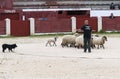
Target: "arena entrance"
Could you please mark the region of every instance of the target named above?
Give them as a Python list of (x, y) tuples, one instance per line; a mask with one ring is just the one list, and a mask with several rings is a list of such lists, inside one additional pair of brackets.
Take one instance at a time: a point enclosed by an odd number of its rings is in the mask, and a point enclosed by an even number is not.
[(11, 20), (11, 36), (30, 36), (30, 21), (26, 20), (27, 21), (17, 20)]

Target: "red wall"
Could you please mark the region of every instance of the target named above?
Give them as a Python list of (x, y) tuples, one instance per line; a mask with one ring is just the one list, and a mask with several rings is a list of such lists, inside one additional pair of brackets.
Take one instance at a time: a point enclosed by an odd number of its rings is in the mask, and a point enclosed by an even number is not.
[(0, 13), (0, 20), (4, 20), (4, 19), (8, 18), (12, 20), (19, 20), (20, 18), (19, 17), (19, 13)]
[(105, 31), (120, 31), (120, 17), (116, 17), (112, 19), (111, 19), (108, 17), (102, 17), (102, 29)]
[(51, 20), (48, 18), (45, 19), (47, 20), (36, 20), (35, 23), (35, 33), (46, 33), (59, 32), (71, 32), (72, 31), (71, 27), (72, 27), (71, 23), (71, 19), (62, 19), (50, 18), (53, 20)]
[(5, 21), (0, 21), (0, 35), (2, 35), (6, 34), (6, 25)]
[(92, 17), (90, 18), (78, 18), (76, 19), (77, 23), (76, 24), (76, 28), (79, 29), (84, 25), (84, 21), (87, 20), (89, 21), (89, 24), (92, 28), (93, 31), (94, 29), (97, 33), (98, 29), (98, 23), (97, 25), (98, 21), (96, 17)]
[(42, 18), (55, 17), (57, 17), (57, 12), (53, 11), (39, 11), (35, 12), (23, 12), (23, 14), (26, 18), (27, 21), (27, 19), (32, 17), (33, 18), (38, 18), (36, 19)]
[(29, 36), (30, 34), (30, 22), (28, 21), (24, 21), (20, 20), (22, 21), (18, 20), (11, 20), (11, 35), (14, 36)]
[(44, 33), (59, 32), (71, 32), (72, 30), (71, 26), (72, 28), (71, 21), (71, 17), (75, 16), (77, 18), (90, 18), (89, 13), (89, 11), (87, 14), (77, 15), (78, 14), (74, 15), (67, 14), (67, 11), (60, 11), (62, 12), (58, 11), (39, 11), (35, 12), (31, 11), (32, 12), (23, 12), (23, 14), (26, 18), (27, 21), (28, 18), (32, 18), (31, 17), (36, 19), (35, 28), (35, 33)]
[[(52, 18), (40, 18), (35, 20), (35, 33), (47, 33), (62, 32), (72, 32), (72, 25), (71, 20), (70, 18), (66, 18), (60, 19), (53, 17), (54, 18), (50, 17)], [(29, 20), (21, 21), (23, 20), (11, 20), (11, 35), (14, 36), (29, 36), (30, 34), (30, 24)], [(89, 23), (92, 27), (92, 29), (97, 31), (97, 18), (77, 18), (77, 29), (81, 28), (84, 23), (84, 20), (88, 19), (89, 21)], [(1, 31), (3, 35), (5, 33), (5, 29), (7, 29), (3, 26), (5, 26), (3, 22), (3, 21), (0, 22), (1, 26), (0, 33)]]

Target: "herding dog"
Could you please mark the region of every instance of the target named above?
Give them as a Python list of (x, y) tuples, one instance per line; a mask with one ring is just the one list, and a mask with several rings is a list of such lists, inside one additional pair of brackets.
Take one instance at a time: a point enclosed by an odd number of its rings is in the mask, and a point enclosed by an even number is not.
[(2, 50), (4, 53), (7, 48), (9, 51), (10, 53), (10, 51), (13, 52), (12, 49), (14, 49), (18, 46), (15, 44), (3, 44), (2, 46)]

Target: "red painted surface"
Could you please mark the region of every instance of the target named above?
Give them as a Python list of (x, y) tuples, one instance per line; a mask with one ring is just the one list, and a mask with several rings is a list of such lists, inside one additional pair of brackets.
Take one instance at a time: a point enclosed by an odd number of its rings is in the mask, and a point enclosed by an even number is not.
[(94, 29), (97, 33), (98, 29), (98, 21), (96, 17), (92, 17), (90, 18), (77, 18), (76, 21), (77, 21), (76, 24), (76, 28), (79, 29), (84, 25), (84, 21), (87, 20), (89, 21), (89, 24), (92, 28), (93, 31)]
[[(38, 11), (34, 12), (30, 11), (32, 12), (25, 12), (22, 14), (26, 17), (26, 21), (28, 18), (32, 18), (31, 17), (36, 19), (35, 28), (35, 33), (44, 33), (59, 32), (72, 32), (71, 17), (75, 16), (76, 18), (87, 18), (91, 17), (89, 16), (89, 12), (88, 10), (87, 14), (83, 14), (83, 13), (81, 14), (77, 13), (77, 14), (75, 13), (75, 15), (71, 13), (73, 12), (71, 11), (72, 12), (66, 11)], [(74, 12), (76, 12), (77, 11), (73, 11)]]
[(0, 20), (4, 20), (4, 19), (8, 18), (12, 20), (19, 20), (19, 13), (0, 13)]
[(29, 36), (30, 34), (30, 22), (28, 21), (23, 21), (15, 20), (11, 20), (11, 35), (14, 36)]
[(56, 17), (57, 17), (57, 12), (53, 11), (38, 11), (34, 12), (23, 12), (23, 14), (26, 18), (27, 21), (27, 19), (32, 17), (33, 18), (38, 18), (36, 19), (43, 18)]
[(120, 17), (116, 17), (112, 19), (111, 19), (108, 17), (102, 17), (102, 29), (105, 31), (120, 31)]
[(13, 7), (13, 0), (0, 0), (0, 9), (12, 9)]
[(72, 27), (71, 23), (71, 19), (58, 19), (52, 18), (52, 20), (49, 20), (47, 17), (46, 20), (36, 20), (35, 27), (35, 33), (46, 33), (59, 32), (71, 32), (72, 31), (71, 27)]
[(0, 35), (5, 35), (6, 33), (6, 25), (5, 21), (0, 21)]

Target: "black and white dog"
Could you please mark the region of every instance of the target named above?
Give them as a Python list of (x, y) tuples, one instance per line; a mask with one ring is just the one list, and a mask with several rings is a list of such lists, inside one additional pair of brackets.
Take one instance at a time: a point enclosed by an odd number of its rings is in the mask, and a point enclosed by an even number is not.
[(14, 49), (18, 46), (15, 44), (3, 44), (2, 46), (2, 50), (4, 53), (7, 48), (9, 51), (10, 53), (10, 51), (13, 52), (12, 49)]

